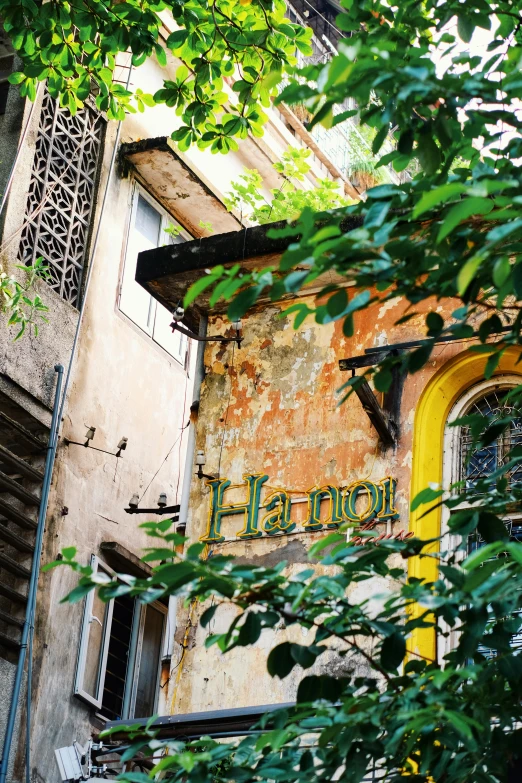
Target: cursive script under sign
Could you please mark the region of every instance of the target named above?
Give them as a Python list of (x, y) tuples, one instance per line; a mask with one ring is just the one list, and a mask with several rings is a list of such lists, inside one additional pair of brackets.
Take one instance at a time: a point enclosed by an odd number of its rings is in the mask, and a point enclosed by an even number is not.
[[(362, 480), (356, 481), (344, 489), (329, 485), (313, 488), (306, 493), (308, 508), (307, 518), (302, 525), (303, 532), (333, 529), (345, 522), (357, 522), (361, 527), (358, 532), (372, 529), (376, 524), (397, 519), (399, 515), (394, 505), (396, 482), (393, 478), (387, 477), (377, 482)], [(227, 479), (213, 479), (206, 482), (210, 489), (210, 503), (207, 530), (200, 540), (209, 543), (224, 541), (221, 530), (222, 518), (234, 515), (243, 515), (243, 527), (235, 536), (242, 539), (258, 538), (264, 535), (287, 534), (296, 529), (296, 522), (291, 519), (292, 500), (289, 492), (283, 489), (275, 489), (265, 499), (261, 506), (261, 491), (268, 478), (266, 474), (243, 475), (245, 494), (244, 502), (229, 504), (225, 503), (225, 493), (232, 483)], [(358, 536), (350, 541), (355, 545), (378, 540)], [(321, 519), (321, 508), (324, 500), (329, 512)], [(411, 536), (401, 531), (399, 535), (402, 540)], [(378, 539), (391, 538), (392, 534), (382, 534)], [(259, 514), (262, 508), (265, 515)]]

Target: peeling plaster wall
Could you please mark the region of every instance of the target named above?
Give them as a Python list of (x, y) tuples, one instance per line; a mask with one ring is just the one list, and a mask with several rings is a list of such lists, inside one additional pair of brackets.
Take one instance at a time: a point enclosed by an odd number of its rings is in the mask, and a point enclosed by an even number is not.
[[(114, 540), (138, 556), (150, 542), (138, 525), (152, 517), (127, 515), (124, 510), (134, 492), (141, 496), (141, 507), (156, 507), (159, 492), (166, 491), (169, 504), (179, 502), (187, 436), (179, 437), (189, 417), (196, 350), (192, 345), (187, 371), (118, 310), (118, 290), (129, 217), (131, 180), (114, 177), (111, 184), (82, 327), (61, 434), (65, 438), (82, 443), (87, 425), (97, 427), (92, 446), (114, 453), (122, 435), (129, 438), (121, 459), (76, 445), (59, 444), (46, 527), (43, 563), (53, 561), (64, 546), (76, 546), (78, 560), (87, 565), (92, 554), (100, 555), (100, 543)], [(83, 604), (60, 604), (61, 599), (74, 587), (78, 578), (68, 569), (58, 569), (40, 576), (37, 610), (32, 745), (32, 778), (52, 783), (59, 779), (53, 750), (77, 740), (82, 744), (103, 725), (94, 715), (94, 710), (72, 696)], [(101, 188), (106, 176), (116, 128), (110, 127)]]
[[(149, 542), (137, 525), (149, 517), (131, 517), (123, 511), (133, 493), (141, 494), (152, 481), (141, 501), (142, 506), (155, 506), (160, 491), (166, 491), (170, 503), (180, 499), (186, 440), (178, 441), (181, 427), (186, 423), (191, 402), (195, 348), (192, 352), (188, 376), (180, 365), (147, 337), (119, 311), (117, 303), (127, 235), (133, 180), (116, 172), (112, 179), (97, 252), (61, 432), (61, 436), (81, 442), (87, 426), (97, 427), (94, 446), (114, 452), (122, 435), (130, 439), (122, 460), (60, 441), (51, 492), (42, 563), (52, 561), (64, 546), (77, 546), (79, 560), (86, 564), (104, 541), (116, 541), (138, 555)], [(72, 696), (83, 604), (68, 605), (59, 603), (78, 581), (74, 574), (64, 568), (40, 576), (36, 622), (33, 685), (32, 750), (32, 780), (53, 783), (59, 779), (53, 750), (78, 740), (83, 746), (93, 731), (103, 727), (91, 708)], [(41, 282), (38, 287), (41, 297), (50, 308), (48, 325), (43, 325), (38, 338), (27, 337), (15, 344), (6, 329), (0, 334), (2, 383), (8, 384), (13, 396), (20, 393), (42, 421), (49, 422), (55, 383), (54, 363), (61, 361), (67, 368), (79, 312)], [(219, 198), (246, 166), (259, 168), (269, 188), (278, 186), (279, 178), (270, 165), (294, 138), (274, 114), (263, 141), (248, 140), (227, 157), (193, 149), (182, 157)], [(40, 117), (40, 94), (7, 205), (0, 263), (14, 273)], [(122, 129), (121, 142), (170, 134), (181, 121), (169, 107), (158, 106), (142, 114), (127, 116)], [(153, 93), (165, 78), (171, 78), (178, 64), (169, 54), (169, 63), (165, 72), (152, 60), (133, 72), (131, 85)], [(16, 140), (21, 121), (27, 118), (30, 106), (16, 97), (15, 88), (11, 88), (9, 115), (1, 119), (9, 149)], [(116, 123), (108, 123), (95, 218), (97, 223), (115, 138)], [(24, 779), (25, 706), (19, 710), (20, 740), (12, 749), (13, 781)], [(2, 660), (0, 679), (5, 694), (10, 694), (13, 666)], [(200, 204), (193, 224), (208, 218)], [(116, 77), (125, 81), (128, 73), (123, 67)], [(0, 725), (6, 714), (0, 709)]]
[[(425, 332), (423, 312), (402, 327), (393, 326), (406, 308), (399, 299), (358, 314), (354, 338), (344, 338), (340, 324), (318, 325), (309, 318), (296, 332), (289, 318), (281, 317), (278, 305), (256, 310), (243, 319), (243, 341), (240, 349), (231, 344), (208, 347), (205, 358), (206, 375), (202, 388), (196, 447), (206, 452), (205, 472), (227, 478), (234, 484), (241, 484), (244, 473), (267, 473), (269, 487), (306, 491), (322, 484), (346, 486), (357, 479), (379, 480), (389, 475), (397, 479), (396, 505), (401, 517), (391, 525), (393, 532), (407, 531), (413, 420), (418, 398), (429, 378), (442, 364), (465, 347), (459, 344), (437, 346), (429, 364), (420, 372), (405, 379), (401, 408), (401, 437), (397, 448), (384, 451), (355, 394), (340, 407), (338, 389), (349, 377), (338, 369), (338, 359), (359, 355), (368, 347), (419, 338)], [(227, 606), (219, 608), (209, 629), (196, 628), (198, 616), (195, 609), (179, 613), (176, 643), (188, 645), (181, 664), (173, 674), (169, 687), (170, 711), (176, 713), (293, 701), (301, 673), (282, 681), (268, 677), (265, 660), (271, 647), (287, 639), (298, 640), (301, 632), (280, 626), (273, 631), (265, 631), (255, 647), (239, 648), (224, 656), (214, 647), (204, 650), (205, 635), (226, 629), (235, 612)], [(228, 516), (220, 529), (229, 541), (209, 546), (209, 553), (233, 554), (247, 562), (270, 566), (281, 560), (288, 560), (288, 572), (294, 576), (306, 567), (308, 546), (325, 535), (325, 531), (245, 540), (235, 539), (244, 516)], [(193, 483), (188, 531), (193, 541), (206, 534), (210, 492), (203, 481)], [(355, 667), (362, 674), (367, 664), (352, 657), (341, 658), (333, 650), (319, 659), (312, 671), (341, 671)], [(381, 579), (355, 586), (349, 595), (353, 602), (387, 591), (392, 585)], [(245, 489), (230, 489), (225, 495), (225, 503), (245, 502)], [(223, 332), (228, 326), (216, 315), (209, 322), (209, 333)], [(307, 503), (292, 505), (292, 518), (301, 521), (306, 517)], [(448, 315), (454, 308), (450, 302), (432, 306)]]

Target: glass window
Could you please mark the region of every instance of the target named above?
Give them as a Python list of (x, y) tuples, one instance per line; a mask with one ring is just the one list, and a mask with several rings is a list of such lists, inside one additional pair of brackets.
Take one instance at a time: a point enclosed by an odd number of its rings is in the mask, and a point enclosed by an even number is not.
[[(138, 717), (148, 717), (154, 713), (157, 698), (167, 610), (162, 604), (143, 604), (136, 599), (125, 596), (118, 597), (105, 604), (98, 597), (94, 590), (86, 597), (74, 694), (97, 708), (100, 713), (109, 720), (114, 720)], [(112, 570), (93, 555), (91, 562), (94, 569), (112, 575)]]
[(152, 605), (147, 605), (144, 609), (145, 615), (138, 675), (137, 680), (136, 696), (133, 717), (142, 718), (151, 716), (154, 711), (159, 675), (159, 665), (162, 649), (165, 615)]
[[(509, 387), (488, 392), (474, 401), (464, 413), (468, 416), (481, 416), (484, 420), (483, 430), (509, 416), (514, 416), (509, 427), (487, 445), (473, 449), (473, 435), (470, 426), (462, 426), (460, 430), (459, 446), (460, 466), (460, 480), (464, 481), (467, 489), (473, 490), (479, 481), (487, 480), (497, 469), (509, 461), (509, 452), (516, 446), (522, 445), (522, 412), (517, 411), (506, 397)], [(515, 513), (504, 519), (510, 540), (522, 541), (522, 515)], [(485, 542), (477, 531), (468, 536), (467, 551), (471, 552), (483, 546)], [(505, 475), (510, 485), (522, 482), (522, 466), (517, 465)], [(496, 656), (497, 650), (481, 645), (478, 651), (488, 658)], [(522, 647), (522, 632), (517, 632), (512, 638), (512, 645), (517, 648)], [(504, 557), (503, 552), (497, 557)], [(492, 618), (491, 625), (495, 622)]]
[[(473, 438), (470, 426), (461, 427), (461, 456), (462, 474), (461, 479), (466, 481), (466, 487), (471, 490), (479, 480), (485, 479), (497, 469), (507, 462), (509, 451), (516, 446), (522, 444), (522, 414), (513, 419), (511, 426), (486, 446), (473, 450)], [(466, 415), (481, 416), (484, 420), (484, 430), (495, 422), (517, 413), (506, 398), (507, 388), (489, 393), (475, 401), (466, 412)], [(522, 478), (522, 466), (518, 465), (506, 475), (511, 484), (520, 482)]]
[(187, 337), (179, 332), (172, 332), (170, 325), (172, 319), (170, 311), (154, 299), (135, 279), (136, 266), (139, 253), (167, 244), (176, 244), (185, 241), (191, 237), (176, 223), (138, 187), (136, 187), (132, 203), (131, 220), (127, 244), (125, 262), (121, 284), (119, 306), (121, 311), (181, 364), (185, 365), (188, 343)]

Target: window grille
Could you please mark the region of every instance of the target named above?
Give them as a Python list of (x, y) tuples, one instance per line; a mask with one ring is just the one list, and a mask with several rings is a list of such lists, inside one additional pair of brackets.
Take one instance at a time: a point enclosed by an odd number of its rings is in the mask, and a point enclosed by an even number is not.
[[(473, 450), (473, 438), (470, 426), (463, 426), (461, 430), (461, 459), (462, 471), (461, 480), (466, 481), (466, 488), (473, 489), (478, 481), (485, 479), (498, 468), (507, 463), (509, 453), (515, 446), (522, 445), (522, 412), (516, 411), (512, 405), (505, 401), (505, 391), (495, 391), (477, 400), (467, 412), (467, 415), (481, 415), (484, 419), (484, 429), (497, 421), (516, 414), (516, 418), (512, 420), (510, 427), (490, 444)], [(517, 465), (506, 473), (506, 477), (511, 485), (522, 481), (522, 465)]]
[(46, 90), (43, 100), (40, 123), (19, 252), (21, 262), (30, 266), (40, 255), (49, 267), (48, 283), (61, 297), (75, 306), (79, 305), (83, 271), (93, 209), (104, 127), (104, 121), (99, 113), (85, 105), (73, 118), (68, 109), (61, 108)]
[[(509, 461), (509, 452), (516, 446), (522, 445), (522, 412), (519, 411), (505, 399), (507, 389), (491, 392), (475, 401), (467, 411), (465, 415), (479, 415), (484, 417), (484, 429), (492, 424), (509, 416), (514, 416), (509, 427), (487, 446), (473, 449), (473, 435), (469, 426), (462, 426), (460, 436), (460, 452), (461, 472), (460, 479), (464, 481), (467, 489), (474, 489), (478, 481), (483, 481), (500, 467)], [(513, 514), (513, 518), (503, 518), (510, 541), (522, 541), (522, 517), (518, 514)], [(486, 542), (476, 530), (468, 538), (467, 548), (470, 553), (484, 546)], [(522, 482), (522, 465), (517, 465), (504, 474), (511, 486)], [(511, 646), (515, 649), (522, 649), (522, 628), (511, 636)], [(496, 657), (497, 651), (491, 647), (480, 645), (477, 650), (487, 658)], [(492, 619), (489, 624), (492, 629), (496, 621)], [(507, 553), (501, 552), (496, 556), (502, 558)], [(522, 613), (517, 611), (514, 617), (520, 617)]]

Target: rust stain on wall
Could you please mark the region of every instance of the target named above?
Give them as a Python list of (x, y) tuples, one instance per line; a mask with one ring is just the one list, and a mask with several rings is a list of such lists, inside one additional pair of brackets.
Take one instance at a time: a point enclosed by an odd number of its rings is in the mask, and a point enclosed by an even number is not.
[[(342, 487), (358, 479), (378, 480), (388, 475), (397, 479), (396, 505), (401, 518), (393, 523), (393, 531), (408, 530), (409, 495), (413, 416), (418, 399), (429, 378), (441, 365), (466, 347), (459, 344), (437, 346), (429, 363), (418, 373), (405, 379), (400, 416), (401, 437), (396, 449), (383, 449), (368, 418), (355, 394), (341, 406), (339, 389), (349, 376), (339, 370), (338, 360), (361, 354), (367, 348), (425, 336), (425, 313), (432, 307), (450, 315), (453, 303), (425, 303), (407, 324), (395, 325), (405, 311), (405, 303), (398, 299), (376, 305), (358, 315), (354, 337), (344, 337), (341, 324), (319, 325), (309, 318), (297, 331), (278, 306), (259, 307), (243, 319), (243, 341), (239, 349), (231, 344), (207, 347), (205, 363), (208, 370), (202, 389), (196, 447), (206, 452), (206, 471), (241, 485), (243, 474), (266, 473), (269, 477), (262, 498), (274, 487), (282, 487), (304, 493), (311, 488), (328, 483)], [(266, 631), (255, 648), (240, 649), (223, 656), (213, 648), (204, 651), (205, 631), (198, 627), (193, 648), (186, 651), (183, 675), (176, 688), (170, 692), (171, 712), (187, 712), (219, 707), (272, 703), (294, 699), (298, 678), (274, 681), (266, 674), (266, 655), (273, 645), (286, 639), (302, 639), (305, 632), (279, 627), (272, 632)], [(229, 540), (210, 549), (210, 556), (217, 552), (236, 555), (241, 561), (266, 566), (286, 559), (288, 575), (296, 576), (307, 564), (306, 552), (312, 543), (325, 535), (325, 531), (243, 541), (234, 538), (241, 526), (236, 515), (223, 521), (222, 531)], [(208, 517), (209, 490), (203, 482), (196, 482), (192, 489), (189, 529), (190, 538), (197, 541), (205, 532)], [(334, 651), (319, 659), (314, 670), (362, 667), (361, 660), (341, 661)], [(382, 583), (353, 587), (353, 600), (363, 600), (373, 593), (390, 589), (391, 584), (382, 579)], [(210, 633), (225, 629), (235, 610), (224, 607), (219, 610)], [(210, 333), (224, 333), (229, 326), (222, 316), (212, 316), (209, 323)], [(292, 505), (292, 518), (302, 522), (307, 512), (307, 502)], [(244, 501), (244, 488), (227, 490), (226, 503)], [(181, 612), (178, 623), (187, 621)]]

